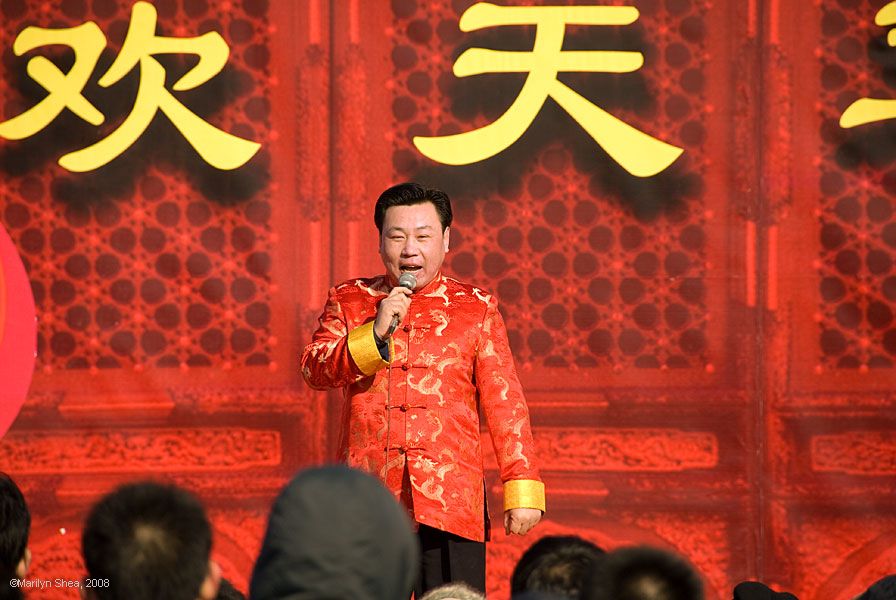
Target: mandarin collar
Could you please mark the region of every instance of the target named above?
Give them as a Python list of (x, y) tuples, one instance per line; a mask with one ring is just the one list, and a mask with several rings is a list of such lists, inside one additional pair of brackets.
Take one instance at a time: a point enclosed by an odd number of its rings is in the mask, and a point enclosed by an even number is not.
[[(443, 282), (443, 277), (441, 271), (439, 271), (427, 285), (422, 288), (414, 290), (414, 295), (425, 295), (437, 290), (439, 285)], [(381, 293), (388, 294), (391, 289), (389, 286), (387, 275), (382, 275), (380, 281), (373, 286)]]
[(414, 295), (425, 295), (435, 291), (442, 282), (443, 278), (440, 270), (433, 278), (425, 287), (415, 290), (414, 291)]

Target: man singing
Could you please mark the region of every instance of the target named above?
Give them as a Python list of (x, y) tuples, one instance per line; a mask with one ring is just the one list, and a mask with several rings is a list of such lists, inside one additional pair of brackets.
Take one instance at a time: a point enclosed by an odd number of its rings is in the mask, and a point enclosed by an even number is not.
[(504, 492), (504, 522), (506, 534), (525, 534), (539, 522), (545, 508), (544, 489), (535, 462), (528, 410), (513, 363), (504, 324), (493, 295), (443, 275), (441, 269), (448, 248), (452, 211), (447, 194), (409, 182), (387, 189), (377, 200), (374, 212), (385, 274), (374, 278), (350, 280), (331, 289), (318, 328), (302, 355), (302, 372), (307, 384), (316, 389), (343, 387), (346, 400), (340, 446), (346, 463), (378, 475), (406, 508), (417, 525), (422, 551), (422, 570), (415, 597), (444, 583), (462, 581), (485, 592), (485, 543), (488, 529), (480, 438), (480, 409), (488, 424), (499, 465)]

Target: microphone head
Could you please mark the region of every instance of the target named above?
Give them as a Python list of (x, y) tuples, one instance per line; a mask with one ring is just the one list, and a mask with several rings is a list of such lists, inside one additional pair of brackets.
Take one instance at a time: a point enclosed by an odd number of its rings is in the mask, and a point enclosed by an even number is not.
[(416, 278), (413, 274), (405, 272), (407, 273), (402, 273), (398, 280), (397, 285), (408, 289), (413, 291), (417, 284)]

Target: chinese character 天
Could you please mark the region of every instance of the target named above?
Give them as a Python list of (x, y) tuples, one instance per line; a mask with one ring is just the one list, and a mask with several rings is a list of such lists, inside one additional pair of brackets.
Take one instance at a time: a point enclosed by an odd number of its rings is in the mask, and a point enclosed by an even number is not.
[(489, 73), (528, 73), (527, 78), (518, 96), (504, 114), (493, 122), (478, 129), (453, 135), (433, 137), (414, 137), (413, 142), (420, 152), (436, 162), (453, 165), (463, 165), (481, 161), (500, 153), (520, 138), (532, 123), (548, 97), (553, 98), (613, 159), (630, 173), (639, 177), (653, 176), (670, 166), (684, 150), (649, 136), (595, 105), (557, 79), (559, 72), (584, 72), (627, 73), (636, 71), (643, 66), (643, 53), (630, 51), (562, 51), (566, 25), (628, 25), (639, 19), (638, 9), (628, 6), (498, 6), (487, 3), (477, 3), (464, 12), (459, 27), (464, 33), (494, 26), (536, 25), (536, 34), (532, 51), (520, 52), (470, 48), (460, 55), (454, 65), (453, 72), (458, 77)]

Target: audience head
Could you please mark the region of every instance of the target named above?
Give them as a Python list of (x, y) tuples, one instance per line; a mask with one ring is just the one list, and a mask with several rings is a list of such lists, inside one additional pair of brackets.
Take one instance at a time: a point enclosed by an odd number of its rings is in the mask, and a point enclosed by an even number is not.
[(245, 595), (238, 590), (227, 580), (222, 578), (220, 584), (215, 600), (246, 600)]
[(857, 596), (855, 600), (892, 600), (896, 599), (896, 575), (890, 575), (882, 578), (873, 584), (863, 593)]
[(408, 600), (419, 568), (419, 546), (408, 516), (390, 492), (375, 477), (344, 466), (329, 466), (305, 470), (297, 475), (281, 492), (273, 505), (261, 551), (253, 571), (249, 596), (254, 600), (349, 598), (353, 600)]
[(212, 537), (210, 524), (200, 503), (194, 496), (175, 486), (146, 482), (125, 485), (102, 498), (90, 511), (83, 530), (82, 542), (85, 564), (90, 578), (108, 580), (110, 586), (91, 588), (94, 597), (101, 600), (187, 600), (215, 598), (220, 583), (220, 569), (210, 558)]
[(9, 586), (9, 581), (14, 578), (25, 579), (31, 560), (31, 553), (27, 546), (30, 531), (31, 517), (23, 495), (17, 485), (7, 474), (0, 472), (0, 578), (0, 598), (12, 598), (20, 596), (18, 590)]
[(545, 536), (530, 546), (518, 561), (511, 578), (511, 594), (516, 596), (526, 591), (548, 592), (559, 598), (580, 598), (584, 580), (591, 570), (594, 562), (606, 553), (594, 544), (578, 536)]
[(567, 596), (556, 595), (556, 593), (539, 591), (530, 590), (512, 594), (511, 600), (568, 600)]
[(485, 596), (477, 590), (463, 583), (452, 583), (443, 585), (431, 590), (423, 595), (419, 600), (485, 600)]
[(733, 591), (734, 600), (799, 600), (793, 595), (786, 592), (775, 592), (767, 586), (759, 582), (751, 581), (747, 581), (738, 584)]
[(704, 596), (701, 578), (689, 563), (676, 554), (656, 548), (643, 546), (621, 548), (606, 554), (602, 559), (595, 563), (595, 567), (588, 579), (582, 596), (582, 600), (703, 600)]

